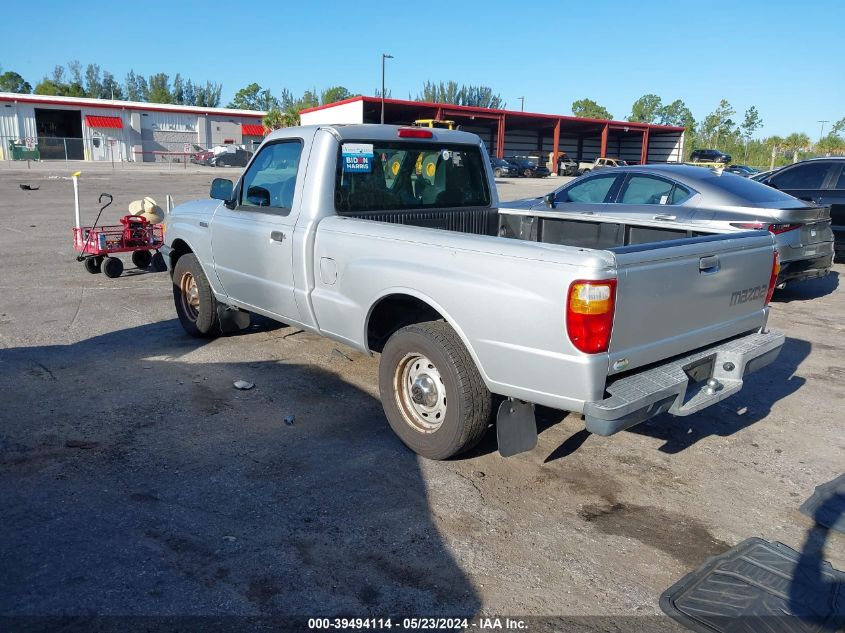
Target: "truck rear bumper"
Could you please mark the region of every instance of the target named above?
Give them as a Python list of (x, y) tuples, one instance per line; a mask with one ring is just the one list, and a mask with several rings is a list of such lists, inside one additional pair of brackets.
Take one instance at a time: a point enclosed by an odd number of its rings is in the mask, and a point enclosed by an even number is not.
[(603, 400), (585, 403), (584, 410), (587, 431), (598, 435), (609, 436), (665, 412), (680, 416), (689, 415), (724, 399), (741, 389), (744, 376), (773, 362), (780, 351), (785, 339), (784, 334), (777, 332), (755, 333), (726, 341), (621, 378), (609, 384), (606, 390), (610, 395)]

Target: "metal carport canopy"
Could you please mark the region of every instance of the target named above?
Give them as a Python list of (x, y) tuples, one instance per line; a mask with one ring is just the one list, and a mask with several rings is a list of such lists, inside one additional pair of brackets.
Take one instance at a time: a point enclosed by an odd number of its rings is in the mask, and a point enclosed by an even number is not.
[[(651, 134), (683, 133), (686, 128), (652, 124), (576, 117), (571, 115), (561, 115), (518, 111), (386, 98), (384, 102), (386, 123), (409, 125), (418, 119), (454, 120), (458, 123), (466, 125), (471, 121), (474, 126), (491, 128), (496, 130), (496, 156), (503, 157), (507, 130), (546, 130), (552, 134), (553, 164), (556, 164), (560, 149), (559, 143), (561, 135), (581, 139), (592, 135), (600, 138), (600, 156), (607, 156), (608, 140), (611, 132), (626, 136), (639, 135), (641, 139), (641, 162), (647, 162), (649, 138)], [(302, 114), (324, 110), (350, 103), (362, 102), (362, 123), (376, 123), (380, 120), (381, 98), (360, 95), (339, 102), (302, 110)]]

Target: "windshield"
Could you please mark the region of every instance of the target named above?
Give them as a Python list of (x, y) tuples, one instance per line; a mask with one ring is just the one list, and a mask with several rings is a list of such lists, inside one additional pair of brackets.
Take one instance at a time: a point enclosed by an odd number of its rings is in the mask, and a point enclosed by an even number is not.
[(490, 195), (485, 175), (485, 167), (479, 147), (466, 145), (419, 143), (398, 141), (373, 143), (359, 142), (344, 142), (341, 147), (336, 171), (335, 194), (335, 208), (340, 213), (428, 208), (471, 207), (485, 207), (490, 205)]

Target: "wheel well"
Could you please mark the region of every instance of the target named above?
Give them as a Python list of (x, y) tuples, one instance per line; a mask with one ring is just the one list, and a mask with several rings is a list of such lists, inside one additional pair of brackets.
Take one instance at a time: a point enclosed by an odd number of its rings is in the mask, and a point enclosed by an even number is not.
[(368, 348), (372, 351), (380, 353), (390, 336), (397, 330), (410, 324), (443, 319), (439, 312), (423, 301), (413, 296), (401, 294), (394, 294), (382, 298), (371, 311), (367, 326)]
[(172, 271), (181, 256), (193, 252), (186, 242), (180, 239), (175, 239), (172, 245), (172, 250), (170, 254), (171, 264), (171, 269)]

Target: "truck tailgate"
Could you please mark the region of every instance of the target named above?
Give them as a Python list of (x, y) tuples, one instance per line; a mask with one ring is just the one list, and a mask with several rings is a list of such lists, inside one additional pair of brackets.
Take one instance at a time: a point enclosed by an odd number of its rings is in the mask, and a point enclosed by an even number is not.
[(699, 348), (736, 335), (760, 328), (765, 322), (767, 313), (764, 305), (772, 270), (774, 243), (770, 233), (749, 232), (740, 234), (711, 236), (613, 249), (617, 261), (618, 281), (614, 322), (609, 351), (609, 374), (620, 373)]

